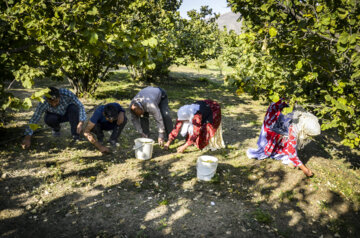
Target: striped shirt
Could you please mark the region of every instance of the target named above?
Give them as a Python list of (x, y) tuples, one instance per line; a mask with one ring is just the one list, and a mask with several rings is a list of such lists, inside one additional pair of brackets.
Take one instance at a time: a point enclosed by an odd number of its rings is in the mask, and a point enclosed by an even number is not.
[[(53, 107), (48, 103), (46, 98), (44, 102), (38, 104), (36, 109), (32, 117), (29, 122), (29, 124), (37, 124), (41, 117), (44, 112), (48, 112), (55, 113), (60, 115), (64, 115), (66, 114), (66, 110), (69, 105), (72, 104), (76, 105), (80, 109), (79, 114), (79, 121), (85, 121), (86, 119), (86, 113), (83, 105), (75, 95), (75, 94), (70, 91), (70, 90), (62, 88), (59, 89), (60, 97), (60, 101), (58, 106), (54, 107)], [(31, 135), (33, 134), (33, 130), (28, 126), (25, 131), (25, 135)]]

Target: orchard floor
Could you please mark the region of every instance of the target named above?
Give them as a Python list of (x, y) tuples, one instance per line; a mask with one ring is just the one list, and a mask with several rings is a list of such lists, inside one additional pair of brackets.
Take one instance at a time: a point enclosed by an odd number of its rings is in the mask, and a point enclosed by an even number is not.
[[(34, 110), (16, 112), (12, 121), (1, 131), (0, 160), (0, 237), (320, 237), (357, 237), (360, 233), (360, 221), (359, 217), (360, 191), (359, 151), (351, 150), (340, 145), (333, 132), (320, 135), (300, 152), (300, 157), (315, 174), (313, 178), (306, 178), (302, 172), (270, 159), (262, 161), (247, 159), (246, 148), (255, 147), (265, 112), (268, 105), (260, 101), (255, 101), (246, 95), (237, 96), (234, 89), (226, 87), (218, 82), (213, 74), (206, 72), (200, 76), (195, 72), (174, 68), (171, 73), (172, 79), (154, 84), (163, 88), (168, 92), (172, 117), (175, 122), (176, 110), (182, 105), (201, 99), (211, 98), (221, 103), (223, 120), (223, 134), (226, 148), (213, 152), (190, 149), (183, 154), (177, 154), (175, 149), (185, 141), (180, 137), (168, 152), (155, 145), (152, 159), (145, 161), (134, 159), (133, 142), (138, 135), (129, 121), (119, 140), (120, 146), (109, 155), (102, 155), (86, 140), (71, 144), (68, 124), (63, 125), (61, 138), (52, 138), (50, 129), (43, 126), (34, 136), (31, 149), (24, 151), (20, 146), (23, 129)], [(90, 117), (93, 108), (102, 103), (117, 101), (127, 109), (130, 99), (142, 88), (149, 84), (131, 81), (126, 71), (119, 71), (107, 82), (102, 84), (93, 98), (82, 100)], [(209, 182), (198, 181), (196, 177), (196, 160), (201, 155), (213, 155), (219, 159), (216, 176)], [(33, 91), (13, 90), (16, 95), (27, 96)], [(155, 124), (151, 123), (151, 138), (157, 139)], [(37, 82), (34, 90), (45, 87), (45, 83)], [(64, 81), (61, 86), (69, 87)]]

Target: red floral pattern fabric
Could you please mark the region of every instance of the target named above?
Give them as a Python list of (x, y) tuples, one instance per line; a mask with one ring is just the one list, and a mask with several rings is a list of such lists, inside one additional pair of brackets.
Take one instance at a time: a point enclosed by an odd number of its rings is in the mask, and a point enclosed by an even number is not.
[(281, 111), (285, 106), (287, 104), (281, 100), (277, 102), (270, 105), (265, 116), (264, 123), (263, 122), (264, 128), (264, 132), (266, 133), (266, 137), (267, 143), (264, 150), (265, 154), (269, 156), (280, 155), (287, 155), (290, 160), (297, 166), (301, 165), (302, 163), (298, 157), (296, 148), (297, 142), (297, 135), (295, 130), (294, 125), (290, 125), (288, 135), (289, 136), (285, 137), (271, 130), (271, 128), (279, 118)]
[[(204, 100), (210, 107), (212, 111), (213, 123), (201, 123), (202, 119), (202, 115), (199, 113), (195, 114), (192, 121), (193, 127), (193, 133), (192, 137), (187, 134), (186, 139), (186, 143), (189, 145), (195, 144), (200, 150), (207, 146), (209, 143), (210, 138), (214, 136), (221, 122), (221, 108), (219, 104), (215, 101), (209, 100)], [(183, 122), (177, 120), (175, 126), (173, 130), (169, 135), (169, 140), (174, 140), (177, 136), (181, 129)]]

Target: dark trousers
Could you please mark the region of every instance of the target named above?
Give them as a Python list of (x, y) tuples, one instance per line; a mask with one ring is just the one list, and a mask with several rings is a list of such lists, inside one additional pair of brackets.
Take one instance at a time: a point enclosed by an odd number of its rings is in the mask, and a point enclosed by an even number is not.
[(47, 125), (51, 127), (54, 131), (59, 131), (61, 127), (60, 123), (66, 122), (70, 122), (71, 130), (71, 134), (74, 135), (79, 135), (77, 132), (77, 126), (79, 122), (79, 113), (80, 109), (74, 104), (69, 104), (66, 110), (66, 111), (65, 115), (60, 115), (55, 113), (47, 112), (45, 114), (44, 120)]
[(93, 129), (90, 131), (92, 132), (96, 135), (99, 142), (102, 142), (104, 138), (104, 134), (103, 130), (108, 131), (112, 130), (112, 133), (110, 137), (110, 141), (117, 141), (119, 137), (127, 122), (127, 118), (125, 115), (124, 119), (123, 123), (122, 123), (119, 125), (118, 126), (116, 122), (111, 123), (109, 122), (101, 123), (97, 123)]
[[(168, 140), (167, 139), (168, 136), (173, 129), (173, 124), (170, 116), (170, 112), (168, 104), (168, 98), (166, 92), (161, 88), (159, 88), (161, 92), (161, 100), (159, 104), (159, 108), (161, 113), (164, 124), (165, 130), (165, 134), (164, 139)], [(149, 113), (145, 112), (144, 114), (140, 119), (141, 126), (144, 134), (149, 135)]]

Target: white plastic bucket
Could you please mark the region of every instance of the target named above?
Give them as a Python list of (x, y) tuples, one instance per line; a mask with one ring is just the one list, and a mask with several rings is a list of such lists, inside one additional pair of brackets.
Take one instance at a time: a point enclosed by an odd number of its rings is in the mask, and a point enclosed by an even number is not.
[(214, 175), (216, 171), (218, 163), (218, 159), (216, 157), (203, 155), (203, 156), (198, 157), (197, 162), (197, 178), (200, 180), (206, 181), (210, 181), (211, 179)]
[(135, 151), (135, 155), (137, 159), (146, 160), (150, 159), (152, 156), (154, 141), (154, 140), (147, 138), (138, 138), (134, 140), (135, 144), (134, 148), (133, 148)]

